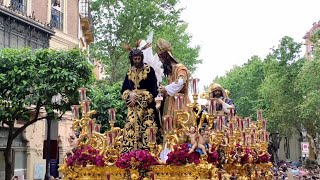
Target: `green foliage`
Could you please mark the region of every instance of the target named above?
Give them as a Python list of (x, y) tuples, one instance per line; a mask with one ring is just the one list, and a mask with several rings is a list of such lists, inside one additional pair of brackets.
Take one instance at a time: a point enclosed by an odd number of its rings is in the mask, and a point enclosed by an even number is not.
[(227, 76), (217, 78), (214, 82), (221, 84), (224, 88), (229, 90), (231, 93), (231, 98), (234, 102), (238, 114), (244, 117), (250, 117), (254, 119), (256, 118), (256, 109), (258, 109), (259, 102), (259, 98), (258, 89), (260, 85), (264, 78), (263, 67), (263, 63), (261, 59), (257, 56), (253, 56), (248, 62), (241, 66), (236, 66), (225, 75)]
[(91, 98), (93, 103), (93, 107), (98, 113), (97, 118), (98, 122), (102, 125), (102, 132), (110, 128), (108, 122), (108, 109), (113, 108), (117, 109), (116, 110), (116, 122), (115, 126), (123, 128), (126, 120), (126, 105), (124, 101), (122, 100), (120, 90), (121, 92), (122, 82), (118, 82), (111, 85), (108, 85), (106, 81), (102, 80), (97, 82), (95, 86), (92, 89), (90, 93)]
[(179, 20), (182, 9), (176, 9), (175, 7), (179, 1), (175, 0), (159, 0), (155, 1), (143, 0), (126, 0), (122, 1), (102, 0), (97, 0), (92, 3), (92, 8), (94, 15), (96, 43), (92, 47), (95, 57), (101, 60), (106, 66), (108, 85), (122, 80), (129, 66), (128, 54), (121, 47), (122, 43), (130, 43), (133, 47), (133, 43), (138, 39), (145, 39), (152, 29), (155, 33), (154, 41), (159, 37), (167, 38), (174, 46), (174, 55), (189, 67), (191, 71), (195, 71), (195, 64), (202, 62), (197, 59), (199, 54), (199, 47), (190, 47), (191, 36), (186, 33), (187, 24)]
[(306, 61), (300, 71), (296, 81), (296, 89), (303, 97), (299, 106), (298, 107), (298, 111), (300, 115), (300, 120), (308, 129), (312, 133), (319, 132), (320, 124), (320, 114), (319, 110), (320, 94), (320, 61), (319, 56), (315, 56), (315, 59), (312, 61)]
[[(0, 63), (2, 67), (0, 70), (0, 97), (0, 102), (10, 102), (10, 106), (0, 106), (0, 121), (8, 125), (11, 125), (15, 119), (22, 119), (29, 120), (29, 115), (30, 105), (37, 105), (37, 107), (45, 107), (47, 111), (58, 110), (64, 112), (70, 108), (70, 104), (76, 103), (77, 95), (77, 89), (92, 81), (92, 68), (88, 63), (86, 59), (79, 50), (75, 49), (68, 51), (59, 51), (44, 49), (33, 51), (29, 49), (23, 49), (19, 50), (13, 49), (2, 49), (0, 52)], [(62, 100), (58, 103), (52, 103), (52, 97), (58, 94), (62, 95)]]
[(190, 44), (192, 36), (186, 33), (187, 25), (186, 23), (181, 22), (180, 24), (176, 25), (169, 25), (165, 26), (158, 31), (154, 39), (163, 38), (169, 41), (173, 47), (173, 53), (174, 57), (178, 59), (178, 61), (186, 65), (191, 72), (192, 74), (196, 69), (196, 65), (202, 63), (202, 60), (198, 59), (200, 49), (200, 45), (193, 48), (189, 47), (188, 44)]
[[(216, 78), (215, 81), (221, 84), (227, 89), (231, 91), (231, 97), (234, 101), (238, 115), (246, 117), (256, 118), (256, 109), (264, 109), (264, 116), (268, 121), (268, 128), (272, 133), (277, 131), (285, 135), (290, 135), (295, 129), (299, 129), (301, 124), (314, 124), (316, 113), (311, 113), (316, 111), (316, 102), (319, 102), (318, 94), (320, 78), (318, 74), (319, 70), (317, 66), (313, 66), (318, 62), (307, 62), (303, 59), (299, 58), (301, 44), (294, 42), (292, 38), (288, 37), (283, 37), (280, 41), (277, 47), (272, 49), (271, 53), (263, 60), (256, 56), (254, 56), (245, 64), (241, 66), (236, 66), (224, 76)], [(308, 96), (307, 100), (303, 100), (302, 95)], [(312, 123), (308, 122), (312, 119)]]
[(294, 81), (297, 76), (304, 61), (303, 59), (298, 59), (301, 46), (301, 44), (294, 42), (292, 38), (288, 37), (285, 37), (280, 40), (280, 43), (277, 48), (272, 50), (272, 52), (268, 55), (266, 59), (264, 68), (265, 78), (260, 88), (260, 96), (262, 100), (263, 107), (265, 110), (265, 115), (269, 121), (269, 129), (272, 131), (278, 131), (284, 134), (291, 134), (293, 129), (300, 129), (299, 116), (298, 112), (296, 108), (301, 100), (301, 95), (295, 91), (294, 85), (295, 85)]
[[(93, 81), (92, 68), (83, 54), (79, 50), (75, 49), (67, 51), (60, 51), (45, 49), (33, 51), (29, 49), (0, 49), (0, 62), (1, 66), (0, 71), (0, 124), (8, 126), (8, 133), (7, 146), (5, 151), (6, 179), (12, 177), (11, 149), (13, 140), (30, 125), (42, 119), (54, 119), (54, 110), (64, 113), (66, 110), (70, 109), (70, 105), (75, 104), (78, 98), (77, 89)], [(21, 127), (13, 129), (15, 120), (25, 120), (25, 122)], [(59, 94), (61, 97), (60, 101), (52, 97)], [(45, 110), (46, 114), (42, 113), (39, 117), (42, 106)], [(31, 117), (29, 115), (33, 112)]]

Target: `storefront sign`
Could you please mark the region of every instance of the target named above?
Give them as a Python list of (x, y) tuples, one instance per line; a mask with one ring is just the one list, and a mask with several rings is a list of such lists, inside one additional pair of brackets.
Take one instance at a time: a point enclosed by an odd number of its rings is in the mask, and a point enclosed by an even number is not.
[(309, 143), (307, 142), (303, 142), (302, 141), (301, 146), (302, 157), (309, 157)]

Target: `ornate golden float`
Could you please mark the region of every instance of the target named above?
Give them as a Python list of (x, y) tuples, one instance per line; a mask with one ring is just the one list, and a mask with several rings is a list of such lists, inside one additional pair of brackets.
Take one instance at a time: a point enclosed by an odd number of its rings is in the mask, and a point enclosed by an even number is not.
[[(79, 89), (81, 100), (81, 104), (72, 106), (73, 121), (73, 130), (81, 130), (77, 146), (65, 159), (64, 163), (60, 165), (59, 171), (64, 175), (63, 179), (92, 179), (121, 180), (128, 179), (137, 180), (156, 179), (167, 180), (165, 179), (176, 180), (180, 179), (187, 180), (192, 180), (197, 179), (202, 180), (239, 179), (237, 180), (256, 179), (272, 179), (273, 175), (271, 171), (272, 164), (269, 161), (270, 156), (267, 151), (269, 135), (266, 129), (266, 121), (262, 116), (262, 110), (257, 110), (257, 121), (251, 122), (250, 118), (241, 119), (241, 117), (233, 116), (234, 108), (229, 108), (230, 112), (228, 118), (230, 122), (225, 123), (225, 114), (215, 110), (216, 99), (207, 97), (209, 104), (207, 113), (201, 111), (201, 106), (197, 103), (198, 97), (198, 93), (195, 87), (192, 88), (193, 98), (193, 103), (187, 105), (192, 111), (184, 113), (182, 105), (183, 95), (178, 93), (175, 97), (176, 99), (176, 117), (167, 116), (163, 118), (164, 140), (164, 145), (156, 145), (155, 129), (151, 128), (148, 129), (150, 150), (146, 151), (142, 151), (138, 150), (130, 154), (120, 154), (121, 148), (122, 129), (114, 127), (115, 119), (115, 109), (109, 109), (109, 121), (111, 129), (104, 133), (100, 133), (100, 127), (91, 116), (97, 112), (90, 109), (90, 102), (86, 97), (86, 88)], [(201, 151), (191, 153), (186, 150), (190, 148), (190, 144), (187, 144), (185, 135), (189, 130), (190, 126), (196, 126), (197, 130), (201, 127), (204, 121), (207, 121), (210, 131), (207, 145), (209, 145), (211, 152), (205, 155), (200, 155)], [(159, 157), (166, 147), (169, 151), (167, 162), (162, 161)], [(192, 79), (193, 86), (197, 86), (198, 79)], [(79, 114), (80, 106), (82, 110), (82, 118)]]

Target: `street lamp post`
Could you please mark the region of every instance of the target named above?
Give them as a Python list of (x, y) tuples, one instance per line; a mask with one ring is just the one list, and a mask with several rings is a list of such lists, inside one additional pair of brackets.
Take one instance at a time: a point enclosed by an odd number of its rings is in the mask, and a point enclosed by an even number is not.
[(301, 132), (303, 137), (303, 142), (305, 142), (306, 141), (307, 131), (305, 128), (302, 128)]
[(51, 153), (51, 123), (53, 116), (53, 115), (54, 114), (50, 113), (47, 118), (47, 136), (46, 157), (46, 167), (45, 180), (49, 180), (50, 176), (51, 176), (50, 173), (50, 163), (51, 155), (50, 157)]
[[(49, 113), (48, 112), (47, 119), (47, 135), (46, 158), (46, 165), (45, 180), (49, 180), (51, 175), (50, 172), (50, 166), (51, 156), (52, 150), (51, 152), (52, 147), (51, 140), (52, 139), (51, 134), (51, 130), (52, 120), (53, 120), (55, 116), (55, 112), (53, 111)], [(53, 96), (51, 101), (53, 104), (57, 104), (60, 105), (61, 103), (62, 96), (60, 94), (56, 94), (58, 95)]]

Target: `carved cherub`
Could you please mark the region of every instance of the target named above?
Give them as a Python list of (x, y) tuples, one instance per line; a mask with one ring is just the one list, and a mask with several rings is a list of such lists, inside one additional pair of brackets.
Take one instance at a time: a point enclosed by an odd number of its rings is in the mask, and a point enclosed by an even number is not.
[(79, 146), (79, 142), (80, 143), (78, 138), (75, 132), (71, 134), (70, 133), (68, 140), (68, 141), (70, 144), (71, 149), (77, 148)]
[(189, 133), (186, 134), (189, 136), (189, 137), (191, 141), (192, 146), (190, 150), (189, 149), (189, 153), (190, 153), (194, 152), (196, 148), (200, 148), (205, 155), (206, 155), (206, 150), (205, 146), (206, 142), (205, 137), (205, 132), (203, 128), (200, 129), (200, 133), (198, 132), (196, 132), (196, 128), (192, 126), (193, 127), (190, 127)]
[(77, 148), (77, 146), (78, 148), (80, 144), (80, 140), (77, 136), (79, 135), (78, 132), (71, 132), (73, 133), (69, 135), (68, 142), (69, 142), (70, 148), (66, 153), (67, 157), (73, 154), (73, 150)]

